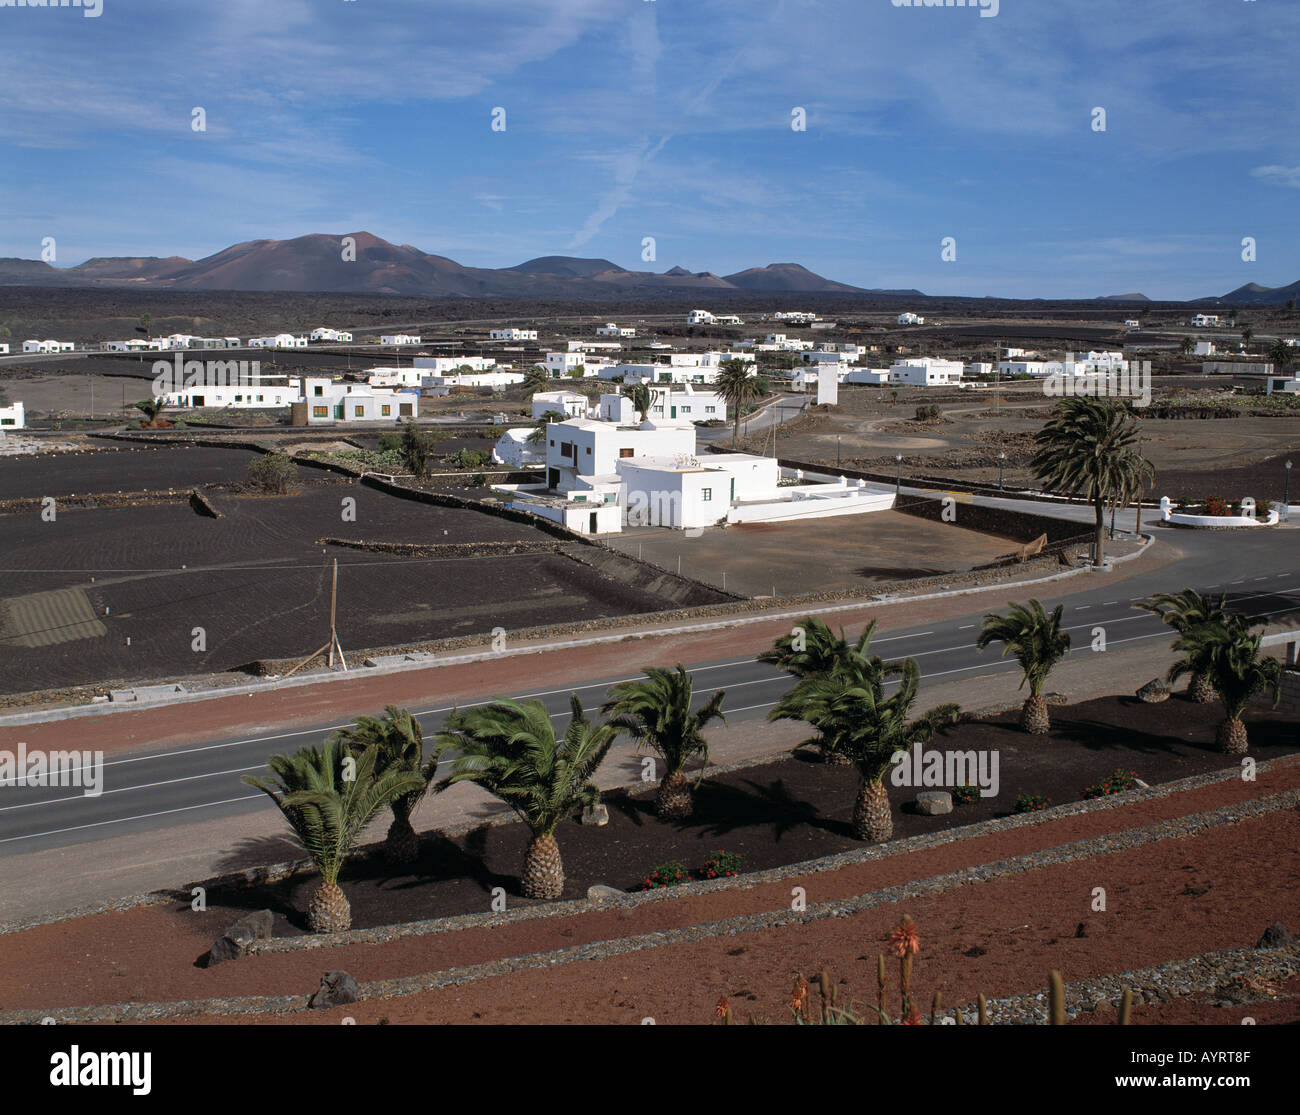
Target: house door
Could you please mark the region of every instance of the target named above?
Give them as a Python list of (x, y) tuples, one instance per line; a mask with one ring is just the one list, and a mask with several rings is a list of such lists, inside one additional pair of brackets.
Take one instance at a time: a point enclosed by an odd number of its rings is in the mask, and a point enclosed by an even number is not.
[(345, 416), (345, 409), (343, 404), (336, 404), (334, 407), (334, 420), (344, 420)]
[(553, 489), (558, 487), (559, 479), (559, 470), (551, 467), (548, 471), (548, 475), (547, 486)]
[(597, 533), (597, 512), (591, 512), (589, 516), (589, 533), (593, 534)]
[(733, 503), (735, 500), (735, 479), (733, 476), (730, 481), (730, 499)]

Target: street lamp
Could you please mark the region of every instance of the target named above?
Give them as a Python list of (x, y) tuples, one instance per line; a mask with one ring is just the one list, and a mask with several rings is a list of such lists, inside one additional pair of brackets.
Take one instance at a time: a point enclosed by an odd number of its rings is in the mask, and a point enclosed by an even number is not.
[(837, 435), (837, 460), (836, 465), (837, 469), (840, 467), (841, 459), (840, 447), (841, 437), (840, 435)]
[(902, 457), (899, 453), (896, 457), (897, 466), (896, 479), (896, 500), (901, 494), (901, 465)]
[(999, 489), (1000, 491), (1004, 490), (1003, 483), (1003, 473), (1006, 456), (1005, 452), (1000, 452), (999, 457)]
[(1292, 466), (1292, 461), (1288, 459), (1285, 463), (1285, 470), (1284, 507), (1283, 516), (1289, 520), (1289, 479)]

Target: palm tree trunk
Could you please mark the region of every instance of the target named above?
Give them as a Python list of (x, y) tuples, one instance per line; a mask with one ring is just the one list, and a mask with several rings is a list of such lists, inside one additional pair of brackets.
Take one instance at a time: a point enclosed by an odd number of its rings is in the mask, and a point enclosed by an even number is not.
[(1094, 504), (1096, 520), (1094, 538), (1094, 567), (1100, 567), (1104, 565), (1104, 536), (1105, 532), (1104, 521), (1104, 501), (1098, 499)]
[(1212, 681), (1208, 673), (1201, 671), (1195, 671), (1191, 676), (1187, 690), (1188, 694), (1195, 703), (1202, 704), (1212, 703), (1218, 698)]
[(553, 835), (537, 835), (530, 841), (525, 857), (522, 881), (522, 890), (525, 897), (537, 899), (556, 900), (562, 896), (565, 879), (562, 860), (558, 844)]
[(869, 842), (881, 842), (889, 840), (893, 833), (892, 811), (887, 792), (881, 781), (864, 779), (855, 803), (852, 822), (854, 834), (858, 839)]
[(308, 926), (314, 933), (331, 933), (344, 932), (351, 927), (350, 903), (337, 883), (323, 882), (311, 898), (307, 913)]
[(1224, 720), (1220, 725), (1216, 734), (1216, 741), (1223, 752), (1232, 755), (1245, 755), (1248, 750), (1248, 736), (1246, 727), (1239, 715)]
[(419, 858), (420, 841), (410, 821), (409, 813), (393, 809), (393, 818), (387, 833), (384, 848), (385, 857), (390, 862), (396, 864), (409, 864)]
[(1041, 695), (1032, 694), (1023, 702), (1020, 718), (1020, 727), (1027, 733), (1038, 735), (1044, 735), (1050, 733), (1050, 712), (1045, 700)]
[(693, 811), (693, 796), (689, 780), (680, 770), (667, 775), (661, 780), (656, 799), (656, 815), (663, 820), (675, 821), (688, 818)]

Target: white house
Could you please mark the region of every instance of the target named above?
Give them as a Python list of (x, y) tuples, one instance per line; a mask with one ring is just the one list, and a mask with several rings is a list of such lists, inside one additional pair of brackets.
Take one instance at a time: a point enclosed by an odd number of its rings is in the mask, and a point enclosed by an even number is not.
[(546, 448), (544, 439), (535, 440), (535, 429), (531, 427), (509, 428), (501, 435), (492, 452), (493, 463), (518, 468), (543, 466), (546, 459)]
[[(716, 392), (686, 382), (685, 384), (649, 385), (650, 403), (647, 418), (654, 420), (701, 422), (715, 420), (724, 421), (727, 416), (726, 401)], [(636, 421), (637, 413), (629, 396), (619, 394), (601, 395), (598, 413), (601, 420), (628, 423)]]
[(964, 371), (964, 375), (970, 377), (977, 378), (994, 374), (994, 365), (990, 362), (973, 362), (966, 365)]
[(250, 338), (247, 347), (256, 348), (298, 349), (308, 347), (308, 340), (306, 336), (296, 337), (288, 332), (276, 335)]
[(960, 383), (964, 368), (962, 362), (930, 358), (912, 358), (894, 362), (889, 369), (889, 382), (910, 385), (929, 386)]
[(490, 336), (491, 340), (508, 341), (537, 341), (539, 332), (535, 329), (501, 328), (490, 330)]
[(1141, 322), (1137, 319), (1127, 319), (1124, 324), (1129, 328), (1141, 328)]
[(1266, 394), (1271, 395), (1276, 391), (1291, 394), (1300, 393), (1300, 378), (1295, 378), (1283, 376), (1269, 376), (1266, 380)]
[(309, 425), (330, 425), (340, 422), (398, 422), (405, 418), (417, 418), (419, 413), (419, 392), (348, 383), (337, 383), (326, 377), (305, 377), (303, 381), (303, 396), (307, 409), (307, 421)]
[(603, 342), (584, 340), (568, 340), (566, 344), (568, 352), (600, 353), (605, 352), (620, 352), (623, 346), (616, 342)]
[(889, 380), (889, 369), (853, 368), (847, 372), (844, 382), (851, 384), (886, 384)]
[(303, 399), (302, 382), (298, 377), (268, 376), (254, 376), (246, 383), (197, 383), (163, 396), (169, 406), (184, 409), (248, 409), (286, 407)]
[(740, 317), (735, 315), (713, 315), (713, 323), (723, 325), (743, 325), (744, 323)]
[(310, 335), (310, 342), (353, 342), (353, 333), (340, 331), (325, 327), (321, 327), (312, 331)]
[(814, 348), (814, 342), (788, 337), (783, 333), (773, 333), (767, 335), (765, 345), (783, 351), (808, 351)]
[(910, 325), (923, 325), (925, 320), (923, 316), (910, 312), (904, 312), (897, 317), (897, 324), (905, 326)]
[(0, 343), (0, 355), (8, 355), (10, 350), (8, 343)]
[(75, 342), (63, 342), (56, 340), (28, 340), (23, 342), (22, 352), (43, 354), (75, 351)]
[(545, 392), (535, 392), (532, 397), (532, 418), (539, 419), (549, 412), (560, 413), (567, 418), (584, 416), (587, 412), (589, 405), (587, 397), (580, 393), (561, 390)]
[(495, 357), (459, 355), (460, 356), (413, 357), (413, 367), (425, 374), (443, 374), (465, 370), (476, 372), (491, 370), (498, 366)]
[(545, 367), (552, 377), (571, 376), (581, 367), (583, 376), (588, 377), (603, 375), (615, 366), (613, 361), (600, 356), (581, 351), (569, 351), (565, 352), (548, 352), (545, 357)]
[(424, 374), (422, 378), (422, 385), (426, 387), (485, 387), (499, 389), (519, 384), (526, 380), (523, 373), (494, 368), (481, 371), (458, 371), (442, 373)]
[[(735, 359), (753, 365), (756, 357), (751, 353), (729, 352), (708, 352), (704, 353), (667, 353), (667, 358), (651, 363), (623, 363), (611, 366), (599, 372), (602, 378), (613, 379), (621, 377), (625, 383), (649, 382), (654, 383), (682, 383), (711, 384), (716, 382), (723, 363)], [(748, 370), (751, 376), (757, 375), (756, 365)]]
[(620, 327), (615, 323), (611, 322), (597, 328), (596, 333), (601, 336), (609, 336), (629, 338), (636, 336), (636, 329), (632, 327)]
[(380, 345), (392, 346), (415, 345), (422, 343), (422, 338), (416, 335), (396, 334), (380, 336)]
[(803, 311), (792, 311), (786, 312), (778, 311), (772, 315), (774, 320), (785, 322), (792, 325), (812, 325), (817, 319), (817, 315), (811, 312)]
[(1203, 356), (1214, 355), (1216, 350), (1213, 342), (1203, 340), (1195, 342), (1194, 347), (1194, 355)]
[(20, 401), (10, 406), (0, 408), (0, 429), (25, 429), (25, 417), (24, 404)]
[(687, 317), (687, 325), (713, 324), (715, 321), (715, 317), (711, 312), (700, 309), (696, 309), (690, 311)]
[(1220, 319), (1218, 315), (1207, 315), (1202, 313), (1198, 313), (1191, 318), (1189, 324), (1196, 327), (1218, 327), (1220, 324)]

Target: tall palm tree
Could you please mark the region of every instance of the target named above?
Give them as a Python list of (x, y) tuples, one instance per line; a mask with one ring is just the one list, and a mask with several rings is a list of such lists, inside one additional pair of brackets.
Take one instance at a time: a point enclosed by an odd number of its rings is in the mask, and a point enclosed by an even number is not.
[(621, 729), (609, 724), (593, 725), (586, 718), (577, 695), (571, 696), (571, 720), (568, 730), (558, 739), (550, 716), (540, 701), (499, 698), (486, 706), (452, 712), (438, 736), (439, 742), (459, 753), (452, 763), (450, 775), (438, 784), (439, 790), (461, 781), (473, 781), (511, 807), (533, 832), (525, 857), (521, 882), (523, 894), (528, 898), (559, 899), (565, 882), (562, 860), (554, 834), (559, 822), (579, 807), (597, 804), (600, 794), (592, 779)]
[(1279, 337), (1272, 344), (1269, 349), (1269, 359), (1275, 366), (1278, 372), (1285, 372), (1294, 359), (1296, 352), (1295, 347), (1287, 344), (1285, 340)]
[(733, 410), (733, 447), (738, 443), (742, 404), (763, 395), (762, 385), (747, 362), (735, 358), (721, 363), (715, 386), (717, 392)]
[(769, 713), (769, 719), (803, 720), (815, 729), (817, 746), (843, 756), (858, 769), (862, 781), (853, 812), (853, 831), (859, 839), (876, 842), (890, 839), (893, 831), (892, 810), (882, 779), (898, 753), (908, 754), (915, 745), (928, 741), (942, 725), (955, 722), (960, 712), (956, 704), (941, 705), (913, 720), (908, 719), (919, 688), (920, 670), (913, 659), (895, 663), (888, 672), (900, 675), (901, 685), (891, 697), (884, 697), (884, 671), (869, 678), (809, 677), (800, 680)]
[(1240, 333), (1244, 346), (1249, 349), (1254, 336), (1253, 326), (1246, 322), (1242, 327)]
[(642, 382), (634, 385), (625, 385), (622, 389), (622, 394), (631, 399), (634, 409), (639, 413), (640, 421), (644, 422), (652, 406), (652, 395), (649, 387), (646, 383)]
[[(408, 773), (422, 774), (425, 769), (422, 728), (410, 711), (389, 705), (381, 717), (360, 716), (354, 727), (340, 733), (342, 742), (354, 755), (372, 747), (376, 750), (375, 772), (377, 776), (392, 770)], [(385, 842), (385, 854), (391, 862), (401, 864), (410, 863), (418, 858), (420, 842), (411, 822), (412, 813), (427, 791), (429, 784), (427, 778), (422, 777), (422, 786), (392, 799), (388, 804), (393, 816)], [(436, 751), (432, 760), (432, 769), (436, 771), (437, 757)]]
[(1092, 503), (1095, 512), (1094, 565), (1104, 565), (1104, 517), (1107, 506), (1123, 506), (1139, 491), (1142, 484), (1154, 476), (1153, 466), (1135, 449), (1136, 423), (1127, 416), (1125, 408), (1113, 399), (1081, 396), (1061, 400), (1054, 409), (1054, 416), (1035, 437), (1039, 447), (1030, 465), (1047, 491), (1081, 497)]
[(323, 880), (310, 901), (306, 916), (311, 930), (321, 933), (343, 932), (351, 926), (350, 904), (337, 882), (339, 873), (365, 827), (380, 809), (397, 797), (417, 791), (425, 781), (419, 774), (393, 768), (377, 774), (378, 749), (372, 747), (355, 754), (335, 735), (321, 745), (303, 748), (291, 755), (275, 755), (268, 762), (274, 781), (244, 775), (243, 782), (266, 793), (283, 813)]
[(1216, 742), (1226, 754), (1243, 755), (1248, 751), (1248, 734), (1242, 716), (1250, 700), (1259, 693), (1269, 689), (1275, 706), (1280, 696), (1281, 664), (1273, 657), (1260, 657), (1262, 632), (1250, 630), (1254, 624), (1244, 616), (1231, 615), (1219, 621), (1203, 623), (1185, 632), (1173, 645), (1183, 656), (1170, 671), (1171, 682), (1192, 669), (1194, 663), (1200, 663), (1207, 672), (1224, 708), (1225, 718), (1216, 732)]
[(1071, 642), (1069, 634), (1061, 630), (1062, 605), (1058, 605), (1049, 617), (1039, 600), (1031, 599), (1026, 606), (1012, 603), (1008, 615), (986, 614), (976, 645), (981, 650), (996, 640), (1004, 643), (1003, 657), (1013, 653), (1024, 672), (1021, 688), (1028, 682), (1029, 694), (1022, 706), (1019, 726), (1030, 734), (1047, 734), (1050, 730), (1050, 712), (1041, 694), (1046, 680), (1054, 666), (1066, 656)]
[[(1194, 628), (1206, 623), (1222, 623), (1226, 618), (1226, 593), (1216, 600), (1188, 588), (1175, 594), (1161, 593), (1152, 595), (1149, 599), (1137, 602), (1134, 606), (1157, 615), (1180, 634), (1185, 634)], [(1188, 659), (1186, 672), (1191, 674), (1187, 691), (1194, 702), (1202, 704), (1213, 702), (1217, 697), (1205, 664)]]
[(720, 690), (697, 712), (692, 712), (693, 678), (679, 662), (674, 671), (653, 666), (645, 668), (646, 679), (619, 683), (611, 687), (601, 713), (612, 717), (611, 724), (628, 731), (640, 746), (648, 747), (657, 753), (665, 764), (656, 799), (656, 813), (662, 820), (681, 820), (693, 812), (693, 791), (683, 769), (690, 759), (699, 756), (708, 764), (709, 752), (703, 729), (714, 719), (725, 721), (721, 708), (725, 691)]

